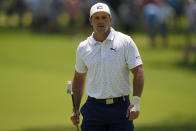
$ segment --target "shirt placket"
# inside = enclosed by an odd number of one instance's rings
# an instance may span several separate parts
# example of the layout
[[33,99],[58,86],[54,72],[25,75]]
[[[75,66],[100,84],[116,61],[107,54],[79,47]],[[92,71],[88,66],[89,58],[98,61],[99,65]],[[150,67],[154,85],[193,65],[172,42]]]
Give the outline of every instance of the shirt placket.
[[105,86],[103,85],[104,79],[104,75],[103,77],[104,71],[104,43],[101,43],[101,73],[102,77],[101,78],[102,82],[102,86]]
[[105,87],[104,90],[103,94],[104,93],[103,95],[105,96],[106,95],[108,91],[107,90],[107,86],[106,88],[107,84],[106,83],[107,80],[105,75],[106,71],[105,68],[105,64],[106,50],[106,45],[105,40],[101,45],[101,63],[102,77],[101,76],[102,82],[102,87]]

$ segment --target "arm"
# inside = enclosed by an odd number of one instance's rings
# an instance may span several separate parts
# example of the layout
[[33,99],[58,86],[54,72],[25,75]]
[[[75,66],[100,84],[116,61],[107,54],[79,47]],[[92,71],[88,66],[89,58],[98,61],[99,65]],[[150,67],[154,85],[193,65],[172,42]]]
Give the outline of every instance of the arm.
[[79,110],[81,100],[83,95],[85,82],[86,74],[87,73],[78,73],[76,70],[74,76],[72,83],[72,91],[74,95],[75,104],[76,106],[76,110]]
[[[132,100],[132,102],[127,111],[127,118],[128,116],[130,120],[134,120],[135,119],[139,116],[139,112],[140,112],[138,108],[139,108],[139,104],[140,98],[142,94],[144,83],[144,75],[142,65],[140,65],[136,67],[132,69],[131,68],[131,72],[132,72],[134,77],[133,80],[133,99],[134,99],[136,100]],[[137,102],[137,105],[135,105],[135,102]]]
[[78,125],[79,123],[79,110],[81,101],[84,91],[84,87],[85,83],[86,73],[78,73],[76,70],[74,76],[72,83],[72,91],[74,95],[74,99],[76,108],[75,111],[76,109],[76,115],[73,111],[71,118],[72,121],[74,125]]
[[133,96],[137,96],[141,97],[143,89],[144,83],[144,75],[142,65],[136,67],[132,69],[131,68],[131,72],[132,72],[134,77],[133,80]]

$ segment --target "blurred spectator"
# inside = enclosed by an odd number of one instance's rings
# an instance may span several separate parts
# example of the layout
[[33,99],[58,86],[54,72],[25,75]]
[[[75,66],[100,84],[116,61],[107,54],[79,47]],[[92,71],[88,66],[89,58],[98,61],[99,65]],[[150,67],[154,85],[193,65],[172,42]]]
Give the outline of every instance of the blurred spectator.
[[174,12],[173,8],[169,5],[167,4],[165,0],[160,0],[159,3],[159,12],[158,17],[160,29],[160,31],[162,38],[162,43],[164,47],[167,47],[168,45],[168,29],[167,25],[170,19],[174,14]]
[[123,1],[119,0],[108,0],[105,2],[107,2],[109,6],[110,4],[110,6],[114,12],[114,13],[118,15],[118,11],[119,7]]
[[167,0],[167,1],[172,8],[174,9],[175,13],[174,17],[174,21],[173,25],[175,29],[179,29],[179,28],[182,24],[181,18],[184,12],[184,8],[185,2],[187,0]]
[[133,16],[133,11],[131,11],[132,7],[131,8],[131,4],[129,0],[124,0],[120,5],[118,8],[118,11],[119,17],[121,21],[120,20],[122,27],[123,25],[123,28],[126,32],[127,33],[129,32],[133,24],[134,14]]
[[190,39],[189,40],[191,33],[196,33],[196,2],[193,0],[188,0],[186,5],[185,8],[185,13],[188,21],[187,34],[187,42],[185,43],[190,44],[192,43]]
[[52,0],[52,1],[49,7],[50,7],[49,13],[48,15],[49,21],[49,25],[50,31],[55,32],[59,31],[60,29],[58,23],[58,21],[57,21],[60,14],[60,13],[64,11],[64,4],[62,0]]
[[33,15],[32,28],[33,29],[37,31],[46,30],[48,29],[49,19],[49,15],[50,7],[52,0],[26,0],[30,3],[29,4],[31,7]]
[[150,39],[150,43],[151,47],[155,47],[156,46],[155,39],[156,32],[157,28],[158,21],[157,21],[158,19],[159,9],[154,0],[148,0],[146,5],[145,5],[143,10],[144,14],[145,22],[146,20],[148,34]]
[[134,9],[136,21],[138,24],[139,20],[138,22],[139,19],[141,22],[141,17],[143,13],[143,8],[145,4],[145,0],[132,0],[135,8]]
[[187,32],[186,36],[186,40],[185,55],[184,61],[187,62],[188,62],[190,55],[190,54],[192,51],[195,55],[196,57],[196,40],[195,43],[192,43],[191,38],[191,34],[194,33],[192,34],[196,36],[196,1],[192,0],[188,0],[185,7],[185,12],[188,22]]
[[68,12],[70,20],[69,26],[72,27],[73,27],[75,23],[75,19],[78,15],[80,11],[80,6],[81,8],[80,4],[80,0],[68,0],[66,4],[68,6],[66,8]]
[[3,10],[3,0],[0,0],[0,11]]
[[[8,2],[7,13],[8,16],[13,16],[11,15],[17,14],[19,17],[19,27],[22,27],[22,19],[24,14],[27,9],[27,7],[23,0],[16,0],[12,1],[6,1]],[[9,24],[9,21],[8,22]]]

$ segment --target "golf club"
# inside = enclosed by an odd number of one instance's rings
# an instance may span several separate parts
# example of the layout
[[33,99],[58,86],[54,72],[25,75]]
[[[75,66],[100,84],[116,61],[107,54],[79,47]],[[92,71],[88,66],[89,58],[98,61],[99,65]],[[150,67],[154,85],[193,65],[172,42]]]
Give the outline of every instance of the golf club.
[[[70,94],[72,98],[73,110],[76,115],[76,108],[74,99],[74,95],[71,89],[72,85],[71,86],[71,81],[67,81],[67,94]],[[77,131],[79,131],[79,128],[77,124]],[[65,81],[65,83],[66,83],[66,82]]]

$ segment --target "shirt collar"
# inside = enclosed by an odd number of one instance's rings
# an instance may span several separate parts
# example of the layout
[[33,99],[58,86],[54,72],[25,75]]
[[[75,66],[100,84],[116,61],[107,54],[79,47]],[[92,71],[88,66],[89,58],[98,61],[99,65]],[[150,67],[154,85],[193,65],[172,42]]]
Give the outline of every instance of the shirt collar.
[[[112,41],[114,38],[114,31],[115,31],[111,26],[110,28],[110,32],[106,39],[103,41],[107,40]],[[93,36],[94,32],[93,32],[91,36],[90,35],[89,40],[90,44],[94,45],[99,43],[99,42],[95,40]]]

